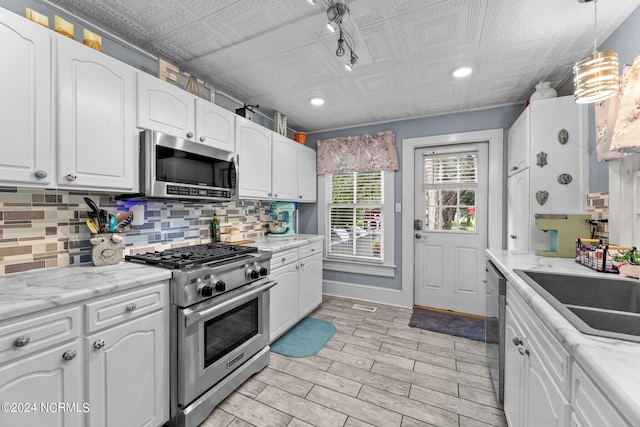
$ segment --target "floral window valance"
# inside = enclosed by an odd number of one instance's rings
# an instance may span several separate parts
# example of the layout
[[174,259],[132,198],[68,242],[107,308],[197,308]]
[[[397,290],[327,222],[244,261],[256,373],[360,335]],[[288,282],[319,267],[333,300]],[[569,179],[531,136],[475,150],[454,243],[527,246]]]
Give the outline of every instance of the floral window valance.
[[351,172],[362,172],[398,170],[398,159],[393,132],[386,131],[371,135],[355,136],[333,138],[318,142],[317,157],[317,174],[333,174]]

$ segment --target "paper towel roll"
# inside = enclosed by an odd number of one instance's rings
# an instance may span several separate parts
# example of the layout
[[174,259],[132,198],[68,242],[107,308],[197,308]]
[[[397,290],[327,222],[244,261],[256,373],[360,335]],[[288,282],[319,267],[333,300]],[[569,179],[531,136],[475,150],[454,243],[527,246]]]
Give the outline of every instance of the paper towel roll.
[[144,205],[140,204],[138,204],[131,207],[130,206],[130,210],[133,214],[133,220],[130,225],[138,226],[144,224],[144,220],[145,210]]

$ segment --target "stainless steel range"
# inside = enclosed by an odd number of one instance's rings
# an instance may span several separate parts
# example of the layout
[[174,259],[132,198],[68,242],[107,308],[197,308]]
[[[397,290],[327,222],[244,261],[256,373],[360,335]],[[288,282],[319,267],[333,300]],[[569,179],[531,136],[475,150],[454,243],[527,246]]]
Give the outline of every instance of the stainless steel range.
[[265,367],[269,361],[269,289],[276,284],[268,279],[271,252],[258,251],[255,247],[237,246],[221,244],[205,244],[125,257],[127,261],[143,263],[173,269],[171,288],[172,299],[171,324],[171,419],[169,425],[184,426],[198,426],[222,400],[251,376]]

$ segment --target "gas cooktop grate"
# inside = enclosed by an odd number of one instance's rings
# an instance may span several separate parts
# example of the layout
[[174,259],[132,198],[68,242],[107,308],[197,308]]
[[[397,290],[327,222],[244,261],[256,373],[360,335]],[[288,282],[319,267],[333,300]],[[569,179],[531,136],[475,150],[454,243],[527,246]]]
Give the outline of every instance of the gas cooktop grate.
[[131,255],[125,256],[125,260],[135,262],[173,269],[180,269],[212,263],[238,257],[240,255],[257,252],[257,247],[230,245],[217,243],[180,247],[162,251],[148,252],[143,254]]

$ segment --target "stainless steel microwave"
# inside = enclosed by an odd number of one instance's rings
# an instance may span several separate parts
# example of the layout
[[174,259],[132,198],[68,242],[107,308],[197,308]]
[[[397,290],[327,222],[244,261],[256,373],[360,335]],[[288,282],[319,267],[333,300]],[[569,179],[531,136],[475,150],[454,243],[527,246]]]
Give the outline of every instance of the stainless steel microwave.
[[227,202],[237,199],[238,165],[238,159],[233,153],[158,132],[149,130],[140,132],[140,184],[141,196],[147,198],[166,198],[188,200],[198,200],[216,202]]

